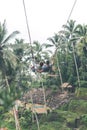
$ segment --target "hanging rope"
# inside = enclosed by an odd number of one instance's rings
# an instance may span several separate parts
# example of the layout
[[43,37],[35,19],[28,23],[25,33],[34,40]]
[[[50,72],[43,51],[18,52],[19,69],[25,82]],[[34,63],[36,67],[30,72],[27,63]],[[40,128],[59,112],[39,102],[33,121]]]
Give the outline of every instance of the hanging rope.
[[[67,22],[69,21],[72,14],[74,10],[77,0],[75,0],[70,12],[69,16],[68,17]],[[68,23],[66,23],[66,24],[67,24]]]
[[31,46],[32,42],[30,32],[30,30],[28,22],[27,14],[26,10],[25,1],[23,0],[24,13],[25,15],[26,22],[28,34],[29,42],[31,49],[32,58],[33,58],[33,54],[32,45]]

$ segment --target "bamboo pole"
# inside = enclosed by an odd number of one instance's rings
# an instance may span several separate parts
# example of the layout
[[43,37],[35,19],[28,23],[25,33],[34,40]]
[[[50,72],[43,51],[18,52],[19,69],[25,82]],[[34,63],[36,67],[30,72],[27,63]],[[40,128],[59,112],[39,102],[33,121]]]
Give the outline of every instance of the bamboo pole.
[[18,112],[14,106],[13,108],[13,112],[15,120],[15,122],[16,130],[21,130],[18,118]]

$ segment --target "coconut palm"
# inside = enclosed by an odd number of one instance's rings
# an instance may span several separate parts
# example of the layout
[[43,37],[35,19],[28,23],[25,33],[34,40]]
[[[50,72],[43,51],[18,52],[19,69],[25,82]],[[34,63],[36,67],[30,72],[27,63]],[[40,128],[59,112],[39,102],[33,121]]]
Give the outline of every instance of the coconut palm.
[[68,38],[69,47],[72,48],[73,55],[75,64],[76,70],[78,80],[78,84],[80,88],[80,80],[78,68],[76,59],[76,55],[74,54],[76,54],[75,47],[76,42],[79,38],[77,34],[78,32],[78,26],[75,25],[75,21],[71,20],[67,22],[67,25],[63,25],[64,31],[63,33],[65,34],[66,38]]
[[47,44],[47,47],[54,47],[55,51],[54,53],[56,53],[54,55],[56,56],[57,64],[58,69],[60,78],[61,86],[63,83],[63,81],[61,72],[59,64],[58,54],[59,50],[61,52],[62,51],[61,46],[62,48],[61,43],[63,42],[61,42],[63,37],[57,34],[55,34],[52,38],[48,38],[48,40],[53,44],[48,45],[50,44]]
[[78,33],[79,41],[76,47],[77,47],[77,51],[79,56],[80,56],[81,64],[80,70],[82,70],[82,74],[81,72],[82,75],[81,75],[83,78],[82,77],[83,81],[86,77],[86,74],[85,74],[87,70],[86,64],[87,64],[86,58],[87,56],[87,25],[83,25],[79,24],[78,27]]
[[20,33],[17,31],[12,32],[8,37],[7,34],[6,21],[4,21],[2,25],[0,22],[0,70],[2,73],[3,79],[5,79],[6,86],[7,86],[9,90],[9,85],[7,77],[7,71],[9,63],[10,63],[11,66],[14,66],[16,62],[14,61],[16,61],[16,57],[13,53],[10,47],[8,45],[10,44],[8,42],[18,34]]
[[82,45],[83,53],[86,54],[87,44],[87,25],[83,25],[79,24],[77,27],[78,29],[78,33],[77,31],[79,39],[79,43],[83,44]]

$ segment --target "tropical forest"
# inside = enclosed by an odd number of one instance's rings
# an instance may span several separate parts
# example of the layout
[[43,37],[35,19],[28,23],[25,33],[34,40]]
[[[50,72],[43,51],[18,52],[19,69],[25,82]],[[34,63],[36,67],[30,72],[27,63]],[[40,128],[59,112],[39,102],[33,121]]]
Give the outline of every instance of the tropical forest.
[[[20,39],[16,37],[21,33],[17,30],[13,31],[11,34],[7,34],[9,29],[6,25],[5,19],[2,24],[0,21],[0,130],[87,130],[87,25],[82,24],[78,23],[74,20],[70,20],[65,24],[63,25],[61,30],[55,33],[52,37],[48,37],[46,43],[41,43],[37,40],[30,43],[26,43],[22,36]],[[46,60],[49,65],[49,69],[45,71],[42,70],[40,63],[46,64]]]

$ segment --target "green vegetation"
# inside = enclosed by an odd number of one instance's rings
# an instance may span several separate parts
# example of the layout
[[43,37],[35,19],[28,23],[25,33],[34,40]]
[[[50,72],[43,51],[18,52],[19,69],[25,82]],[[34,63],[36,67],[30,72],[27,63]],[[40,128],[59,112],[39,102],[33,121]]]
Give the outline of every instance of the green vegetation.
[[[0,22],[0,127],[6,127],[10,130],[15,130],[15,123],[16,123],[13,112],[14,102],[18,99],[23,100],[24,95],[33,88],[43,88],[43,84],[46,90],[51,89],[51,94],[46,98],[50,99],[51,95],[53,98],[58,92],[62,92],[61,86],[63,82],[68,82],[72,87],[69,92],[68,90],[69,96],[68,100],[70,101],[61,105],[47,114],[32,114],[31,109],[27,109],[23,106],[19,107],[18,112],[18,118],[20,126],[23,130],[60,130],[71,130],[77,128],[80,130],[87,130],[87,101],[86,103],[87,97],[87,25],[76,24],[74,20],[69,20],[66,26],[64,24],[62,30],[54,35],[54,36],[47,39],[47,43],[41,44],[37,41],[33,42],[32,46],[28,43],[27,43],[22,39],[16,39],[16,35],[18,35],[20,31],[14,31],[7,37],[6,21],[4,21],[2,25]],[[52,77],[47,75],[43,75],[38,73],[32,73],[31,68],[32,64],[38,65],[40,61],[44,61],[47,60],[52,61],[53,65],[53,70],[52,74],[57,75],[56,77]],[[27,102],[25,98],[24,101],[28,103],[33,103],[32,99]],[[15,38],[15,40],[11,43],[10,39]],[[54,52],[50,51],[53,46],[54,48]],[[44,95],[44,100],[46,100],[45,97]],[[33,52],[33,57],[31,56]],[[71,96],[73,93],[73,97]]]

